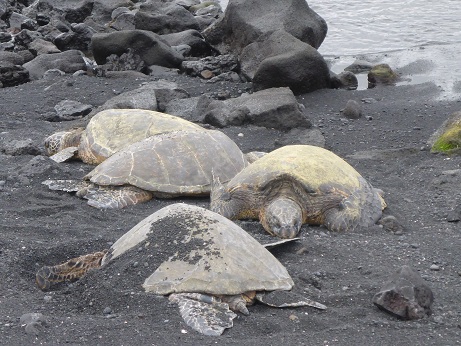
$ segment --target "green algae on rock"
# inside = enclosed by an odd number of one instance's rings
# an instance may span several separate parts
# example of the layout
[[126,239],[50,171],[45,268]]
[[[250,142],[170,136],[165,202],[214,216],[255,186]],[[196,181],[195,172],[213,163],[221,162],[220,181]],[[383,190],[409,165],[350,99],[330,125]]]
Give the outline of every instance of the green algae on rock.
[[431,136],[428,141],[428,143],[431,148],[431,152],[440,152],[448,154],[461,153],[461,111],[459,111],[450,115],[450,116]]

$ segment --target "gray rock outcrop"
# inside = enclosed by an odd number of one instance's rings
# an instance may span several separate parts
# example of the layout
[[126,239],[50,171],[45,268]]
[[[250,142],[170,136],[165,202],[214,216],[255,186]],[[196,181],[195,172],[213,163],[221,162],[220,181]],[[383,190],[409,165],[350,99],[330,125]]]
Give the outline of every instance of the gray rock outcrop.
[[42,78],[45,72],[50,69],[56,68],[66,73],[73,73],[79,70],[86,70],[86,65],[84,60],[80,51],[76,50],[69,50],[61,53],[51,54],[46,54],[40,55],[31,61],[26,63],[23,65],[29,72],[31,79],[38,79]]
[[135,54],[139,55],[147,65],[158,65],[166,67],[178,67],[181,63],[183,59],[181,55],[173,49],[158,35],[152,32],[143,30],[127,30],[125,31],[113,32],[108,34],[100,33],[93,35],[92,40],[92,49],[95,60],[99,65],[105,64],[107,56],[114,54],[121,55],[126,52],[128,48],[131,48]]
[[310,8],[305,0],[288,0],[284,1],[274,0],[230,0],[222,18],[214,24],[206,29],[203,33],[207,41],[218,49],[221,53],[228,52],[240,53],[241,50],[249,44],[274,31],[279,30],[286,31],[298,39],[310,45],[315,48],[319,47],[325,38],[327,31],[327,24],[317,13]]
[[212,100],[206,108],[204,121],[210,124],[218,127],[222,127],[234,125],[251,124],[258,126],[288,130],[294,128],[308,128],[312,126],[311,122],[301,110],[297,101],[292,92],[289,88],[272,88],[249,94],[244,94],[240,97],[223,101]]
[[330,83],[330,76],[329,69],[326,62],[316,49],[296,38],[287,32],[280,30],[274,32],[266,38],[251,44],[244,48],[240,56],[243,73],[253,80],[253,86],[255,90],[260,90],[275,87],[289,87],[295,94],[306,93],[319,89],[329,87]]

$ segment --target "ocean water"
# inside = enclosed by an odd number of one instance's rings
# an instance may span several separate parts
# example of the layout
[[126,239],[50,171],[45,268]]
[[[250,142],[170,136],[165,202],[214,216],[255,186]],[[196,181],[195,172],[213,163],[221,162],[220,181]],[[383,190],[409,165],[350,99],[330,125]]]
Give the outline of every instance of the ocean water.
[[366,0],[362,1],[352,0],[312,0],[307,2],[310,7],[326,20],[329,28],[327,36],[318,51],[325,55],[342,55],[370,53],[405,49],[416,46],[437,45],[443,43],[461,43],[461,0]]
[[[318,51],[324,55],[347,55],[372,53],[404,49],[416,46],[446,43],[461,43],[461,0],[324,0],[309,0],[308,5],[322,17],[328,23],[328,34]],[[229,0],[219,0],[224,10]]]
[[[399,84],[418,84],[428,82],[435,83],[440,90],[440,99],[461,99],[461,0],[309,0],[308,5],[328,23],[328,34],[318,50],[330,64],[331,71],[338,73],[357,59],[364,59],[374,63],[388,63],[392,68],[409,72]],[[367,88],[366,74],[357,75],[359,82],[359,89]],[[229,0],[220,0],[224,10]]]

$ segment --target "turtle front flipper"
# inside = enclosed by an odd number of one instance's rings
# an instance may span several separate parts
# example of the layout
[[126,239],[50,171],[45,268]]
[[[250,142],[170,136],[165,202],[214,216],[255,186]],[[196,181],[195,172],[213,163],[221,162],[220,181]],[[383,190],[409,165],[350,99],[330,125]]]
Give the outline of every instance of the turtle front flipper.
[[51,156],[50,157],[52,160],[59,163],[64,162],[70,159],[75,157],[78,152],[78,147],[71,146],[73,147],[68,147],[62,150]]
[[233,325],[233,320],[237,315],[229,309],[229,305],[227,303],[223,303],[220,299],[209,295],[197,293],[176,293],[169,296],[170,301],[178,304],[179,309],[181,316],[189,327],[205,335],[216,336],[221,335],[226,328],[231,328]]
[[153,194],[151,192],[132,186],[99,186],[91,184],[77,192],[77,196],[88,200],[88,204],[91,206],[102,209],[120,209],[132,205],[145,202],[153,198]]
[[257,292],[255,299],[264,304],[269,306],[281,308],[288,307],[299,307],[308,306],[316,308],[324,311],[327,307],[322,304],[290,291],[284,291],[280,290],[278,291],[273,291],[269,292],[265,291]]
[[91,268],[100,268],[102,259],[107,252],[107,249],[102,251],[85,255],[75,258],[61,264],[53,266],[45,266],[39,269],[36,274],[36,285],[43,291],[47,291],[53,283],[58,283],[68,281],[74,281],[79,279],[87,273]]

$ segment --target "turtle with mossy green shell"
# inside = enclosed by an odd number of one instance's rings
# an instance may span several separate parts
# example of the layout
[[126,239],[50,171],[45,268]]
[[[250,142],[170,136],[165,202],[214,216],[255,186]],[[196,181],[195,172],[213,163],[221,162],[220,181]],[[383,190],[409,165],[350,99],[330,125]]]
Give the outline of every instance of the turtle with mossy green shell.
[[93,116],[85,128],[75,128],[65,131],[60,131],[50,136],[45,139],[45,148],[47,155],[57,162],[63,162],[71,158],[77,158],[86,163],[97,165],[115,153],[128,145],[157,134],[181,130],[204,130],[201,126],[175,116],[159,112],[140,109],[109,109],[100,112]]
[[248,165],[248,161],[237,145],[230,138],[219,130],[193,130],[174,131],[155,135],[121,149],[97,166],[81,180],[66,180],[52,179],[42,182],[51,189],[69,192],[76,192],[77,196],[87,199],[89,205],[99,208],[121,208],[150,200],[154,197],[161,198],[171,198],[181,196],[208,196],[211,190],[212,172],[222,180],[227,181]]
[[263,156],[240,172],[223,186],[218,176],[214,181],[212,189],[210,209],[230,219],[259,219],[266,231],[275,236],[286,238],[295,237],[303,224],[325,225],[331,231],[345,231],[352,230],[360,226],[367,227],[375,224],[382,217],[382,210],[386,207],[381,190],[373,188],[352,166],[335,154],[323,148],[309,145],[293,145],[280,148]]
[[[104,273],[95,272],[89,279],[93,280],[90,289],[98,290],[111,287],[111,295],[124,292],[129,286],[131,291],[143,288],[145,292],[160,295],[169,295],[169,300],[178,304],[181,315],[186,323],[195,330],[207,335],[219,335],[227,328],[232,327],[236,315],[233,311],[249,315],[248,306],[256,300],[271,306],[282,307],[311,306],[320,309],[326,309],[324,305],[290,291],[295,284],[284,266],[263,246],[237,225],[220,215],[203,208],[177,202],[154,213],[140,222],[115,242],[110,249],[76,258],[55,266],[46,266],[39,269],[36,275],[37,286],[43,290],[48,290],[54,283],[79,279],[91,269],[100,268]],[[145,263],[134,271],[132,267],[134,262]]]

